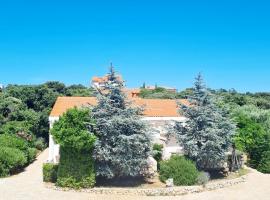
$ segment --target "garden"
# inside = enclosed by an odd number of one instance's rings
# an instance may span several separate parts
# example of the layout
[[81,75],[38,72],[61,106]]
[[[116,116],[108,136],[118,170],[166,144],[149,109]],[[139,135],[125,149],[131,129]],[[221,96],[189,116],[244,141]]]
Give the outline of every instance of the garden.
[[[57,186],[77,189],[86,188],[113,186],[145,188],[180,186],[206,185],[216,181],[237,178],[249,172],[242,168],[243,164],[256,169],[263,173],[270,173],[270,108],[269,103],[270,97],[269,93],[242,94],[232,90],[211,90],[206,88],[200,75],[196,79],[194,87],[175,94],[169,93],[160,87],[150,92],[143,88],[142,98],[185,98],[189,100],[190,106],[180,105],[179,112],[188,119],[185,123],[177,123],[169,130],[173,130],[179,144],[183,146],[185,155],[174,155],[168,160],[163,160],[163,145],[151,143],[151,128],[141,120],[143,109],[132,106],[122,91],[123,83],[116,78],[115,71],[111,69],[109,82],[107,86],[107,93],[103,94],[80,85],[66,86],[58,82],[48,82],[41,85],[31,86],[9,85],[0,95],[0,178],[20,173],[27,166],[34,161],[37,155],[46,148],[48,141],[48,134],[49,130],[48,115],[55,101],[58,96],[98,96],[98,105],[94,107],[76,108],[67,111],[54,126],[51,132],[55,140],[60,146],[61,155],[59,164],[45,163],[43,169],[43,181],[53,183]],[[149,157],[154,158],[157,166],[154,174],[149,168]]]
[[[50,182],[59,187],[79,189],[111,186],[148,188],[155,184],[159,187],[188,186],[200,185],[204,187],[211,180],[222,179],[226,180],[232,177],[237,178],[248,173],[243,168],[243,153],[237,149],[241,143],[238,139],[240,132],[228,111],[206,88],[200,74],[196,79],[192,93],[189,97],[190,106],[181,105],[179,110],[187,119],[185,123],[176,122],[172,128],[179,143],[184,147],[185,155],[174,155],[168,160],[163,160],[162,145],[151,143],[151,130],[146,123],[141,120],[142,109],[131,105],[123,92],[123,83],[117,79],[113,68],[110,69],[107,92],[98,94],[98,105],[94,107],[74,108],[69,110],[55,123],[51,132],[55,140],[60,146],[60,159],[59,164],[46,163],[43,167],[44,182]],[[156,160],[157,168],[154,174],[149,169],[149,156]]]

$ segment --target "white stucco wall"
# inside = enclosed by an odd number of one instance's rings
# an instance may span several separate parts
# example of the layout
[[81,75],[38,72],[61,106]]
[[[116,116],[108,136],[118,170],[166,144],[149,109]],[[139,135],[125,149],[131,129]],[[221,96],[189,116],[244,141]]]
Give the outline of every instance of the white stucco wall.
[[[51,134],[49,134],[49,156],[47,161],[53,163],[57,163],[59,160],[60,154],[59,149],[60,151],[60,146],[57,144],[55,142]],[[54,123],[59,120],[59,117],[49,117],[50,130],[52,128]]]
[[[176,139],[173,137],[169,140],[168,141],[166,135],[168,131],[167,128],[169,125],[173,125],[176,121],[181,122],[185,122],[186,118],[182,117],[144,117],[142,120],[146,121],[154,130],[154,134],[152,135],[153,141],[151,142],[156,143],[163,144],[164,148],[163,149],[163,159],[168,159],[170,158],[172,154],[183,154],[183,149],[180,145],[176,143]],[[49,153],[48,162],[54,163],[58,163],[60,156],[60,151],[59,153],[60,148],[58,144],[55,143],[51,134],[50,133],[49,140]],[[52,128],[54,123],[59,120],[59,117],[49,117],[50,128]]]

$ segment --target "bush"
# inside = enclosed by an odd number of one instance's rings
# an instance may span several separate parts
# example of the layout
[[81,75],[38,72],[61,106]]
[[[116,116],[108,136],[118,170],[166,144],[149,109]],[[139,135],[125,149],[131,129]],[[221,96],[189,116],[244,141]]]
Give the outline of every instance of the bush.
[[27,155],[28,143],[26,140],[22,139],[15,135],[11,134],[3,134],[1,135],[0,136],[0,147],[7,147],[14,148],[18,149],[22,151]]
[[36,157],[37,153],[37,149],[35,148],[28,148],[27,151],[27,155],[28,163],[30,163],[34,161]]
[[270,151],[267,151],[263,153],[262,159],[259,164],[257,169],[259,169],[257,170],[263,173],[270,173]]
[[57,177],[58,165],[57,165],[50,163],[46,163],[44,164],[43,165],[43,180],[44,182],[48,182],[55,183],[57,181]]
[[0,177],[4,177],[9,175],[19,170],[27,163],[27,159],[24,153],[18,149],[14,148],[0,146]]
[[157,167],[159,171],[160,168],[160,162],[162,159],[162,155],[163,145],[161,144],[154,144],[153,147],[153,156],[154,158],[157,162]]
[[34,147],[39,150],[41,151],[45,149],[46,147],[45,140],[42,138],[38,138],[34,143]]
[[204,186],[209,182],[210,178],[210,174],[207,172],[200,172],[197,178],[197,182],[199,185],[203,185]]
[[195,165],[192,161],[185,159],[185,157],[181,156],[172,156],[170,160],[166,161],[162,161],[160,164],[160,180],[164,183],[167,179],[172,178],[174,179],[174,184],[178,186],[183,185],[192,185],[196,184],[198,175],[199,173]]
[[24,153],[28,163],[34,161],[37,153],[35,148],[31,148],[29,147],[29,143],[25,140],[15,135],[9,134],[4,134],[0,135],[0,146],[3,147],[8,147],[12,148],[17,149]]
[[95,141],[96,139],[95,135],[89,131],[89,126],[94,126],[94,119],[91,117],[89,109],[82,109],[75,108],[68,110],[54,125],[51,131],[52,134],[56,142],[61,146],[72,147],[78,149],[92,149]]
[[61,155],[58,169],[57,180],[57,185],[61,187],[68,187],[77,189],[82,188],[86,188],[93,187],[95,184],[95,179],[94,162],[92,158],[92,151],[86,150],[79,150],[72,148],[65,147],[61,147],[60,150],[60,155]]

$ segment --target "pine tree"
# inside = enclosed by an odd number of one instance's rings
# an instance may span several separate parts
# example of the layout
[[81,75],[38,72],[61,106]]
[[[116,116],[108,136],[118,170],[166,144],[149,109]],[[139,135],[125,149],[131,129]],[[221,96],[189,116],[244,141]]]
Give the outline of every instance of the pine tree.
[[188,120],[184,123],[176,123],[175,129],[178,136],[179,142],[183,145],[185,152],[189,158],[195,161],[200,169],[208,169],[221,168],[225,161],[225,154],[228,150],[231,144],[231,138],[235,131],[235,126],[229,119],[226,115],[224,111],[218,108],[213,99],[211,95],[207,90],[203,82],[201,74],[196,77],[193,93],[189,98],[190,106],[182,106],[180,111]]
[[97,176],[109,179],[113,178],[132,177],[142,176],[147,167],[147,159],[150,153],[150,139],[147,135],[147,128],[144,122],[140,118],[141,109],[135,108],[126,100],[126,96],[123,92],[123,82],[118,79],[112,66],[108,75],[108,82],[106,86],[105,94],[100,94],[98,97],[98,105],[93,110],[93,115],[96,120],[97,134],[98,140],[97,140],[94,152],[94,158],[96,162],[96,170]]

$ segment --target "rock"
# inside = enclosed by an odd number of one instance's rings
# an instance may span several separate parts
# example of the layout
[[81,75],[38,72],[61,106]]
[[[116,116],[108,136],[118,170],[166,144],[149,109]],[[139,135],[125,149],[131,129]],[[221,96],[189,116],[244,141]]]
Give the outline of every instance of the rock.
[[147,160],[148,168],[148,172],[151,176],[155,176],[154,175],[157,171],[157,161],[151,156],[149,156]]
[[173,178],[169,178],[171,179],[166,180],[166,187],[174,187],[174,183]]

